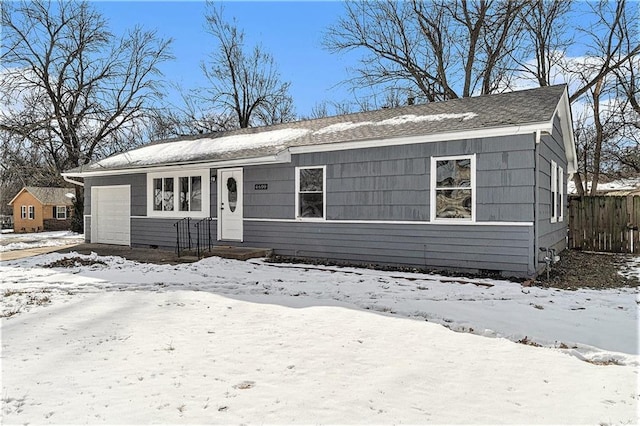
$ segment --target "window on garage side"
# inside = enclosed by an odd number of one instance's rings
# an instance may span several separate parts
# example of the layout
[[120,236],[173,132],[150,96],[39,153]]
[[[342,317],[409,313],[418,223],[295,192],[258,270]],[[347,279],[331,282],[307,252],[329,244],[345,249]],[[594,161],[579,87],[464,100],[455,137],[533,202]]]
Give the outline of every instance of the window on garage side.
[[179,211],[201,211],[202,205],[201,176],[184,176],[178,178],[179,182]]
[[325,214],[326,204],[325,200],[326,188],[326,166],[316,166],[312,167],[296,167],[296,218],[303,219],[321,219],[325,218]]
[[158,217],[206,217],[209,213],[210,169],[202,169],[201,170],[175,171],[153,173],[147,174],[147,215]]
[[157,178],[153,179],[153,192],[154,196],[153,201],[153,211],[174,211],[174,178],[170,177],[167,178]]
[[432,158],[431,163],[431,214],[432,220],[475,221],[475,155],[471,156],[464,156]]

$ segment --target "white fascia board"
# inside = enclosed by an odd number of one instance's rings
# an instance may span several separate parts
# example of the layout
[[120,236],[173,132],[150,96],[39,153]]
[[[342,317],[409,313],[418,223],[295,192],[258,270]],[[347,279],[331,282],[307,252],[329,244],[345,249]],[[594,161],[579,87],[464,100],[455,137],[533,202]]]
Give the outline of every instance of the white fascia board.
[[577,157],[573,127],[572,114],[568,94],[568,88],[565,88],[565,92],[563,95],[554,112],[553,117],[557,115],[559,116],[562,128],[563,136],[563,140],[567,162],[567,174],[572,175],[576,172],[578,167],[577,162]]
[[472,139],[527,134],[532,134],[538,131],[551,132],[553,127],[553,121],[517,126],[501,127],[478,130],[431,134],[427,135],[386,139],[376,139],[361,141],[330,143],[325,144],[290,147],[289,150],[292,154],[297,154],[334,151],[389,146],[406,145],[413,144],[443,142],[466,139]]
[[152,165],[137,168],[123,169],[101,170],[72,173],[62,173],[62,177],[81,177],[106,176],[122,175],[126,174],[167,172],[180,171],[199,170],[205,168],[223,168],[239,166],[283,163],[287,163],[291,161],[290,153],[286,149],[274,155],[250,158],[228,160],[209,162],[199,162],[174,164]]

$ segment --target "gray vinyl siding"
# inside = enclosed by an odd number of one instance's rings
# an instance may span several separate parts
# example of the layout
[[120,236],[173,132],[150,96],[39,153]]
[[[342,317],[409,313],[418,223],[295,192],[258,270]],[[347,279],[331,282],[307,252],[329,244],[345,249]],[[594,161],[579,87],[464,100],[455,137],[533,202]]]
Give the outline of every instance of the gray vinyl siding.
[[131,186],[130,194],[131,200],[131,216],[147,216],[146,199],[146,193],[147,189],[146,182],[146,174],[140,174],[129,174],[114,176],[106,176],[85,178],[84,195],[85,202],[84,207],[84,212],[87,216],[91,214],[91,186],[104,186],[127,185]]
[[[476,169],[476,221],[533,221],[534,177],[535,160],[533,134],[507,137],[486,138],[339,151],[294,155],[291,164],[244,167],[244,218],[295,219],[295,166],[326,166],[327,180],[326,196],[327,220],[361,220],[428,221],[430,205],[430,165],[431,157],[477,154]],[[255,184],[268,184],[268,190],[255,190]]]
[[367,264],[396,265],[422,268],[472,271],[485,270],[501,271],[505,276],[526,276],[530,274],[529,267],[530,244],[534,228],[522,226],[474,226],[413,224],[356,224],[292,222],[265,222],[246,220],[244,226],[244,242],[238,245],[273,248],[275,253],[280,255],[352,262]]
[[[272,248],[276,254],[342,261],[468,271],[487,270],[501,271],[504,275],[527,276],[534,272],[533,226],[490,225],[448,225],[423,223],[430,220],[430,189],[431,158],[476,154],[476,222],[533,222],[535,189],[535,142],[533,134],[516,136],[485,138],[292,155],[292,163],[243,167],[244,225],[244,243],[223,242],[227,244]],[[157,247],[174,250],[176,237],[175,218],[145,218],[146,214],[146,174],[87,179],[90,206],[90,185],[107,185],[130,184],[132,201],[131,241],[133,247]],[[326,166],[326,187],[327,222],[291,222],[295,217],[295,166]],[[217,183],[210,182],[211,217],[215,217],[217,208]],[[363,221],[387,221],[387,223],[335,223],[342,220]],[[213,237],[217,236],[217,222],[213,221]],[[258,184],[267,184],[267,190],[255,189]],[[252,219],[284,219],[284,221],[261,221]],[[211,177],[217,176],[217,170],[211,169]],[[416,224],[392,223],[410,221]]]
[[[176,248],[176,229],[174,225],[178,220],[174,218],[131,218],[131,247],[156,247],[164,249],[173,250]],[[190,229],[194,244],[195,242],[196,233],[195,225],[199,219],[190,220]],[[216,239],[215,221],[213,221],[213,238]]]
[[[562,132],[560,124],[560,119],[555,117],[553,134],[542,137],[539,149],[538,191],[539,214],[537,220],[538,238],[538,247],[553,247],[559,252],[566,248],[566,242],[568,221],[567,206],[567,190],[566,186],[567,172],[567,163],[562,136]],[[551,163],[552,159],[564,170],[563,197],[563,222],[551,223],[552,205],[551,178]],[[540,261],[545,255],[538,252],[538,259],[537,270],[545,265]]]

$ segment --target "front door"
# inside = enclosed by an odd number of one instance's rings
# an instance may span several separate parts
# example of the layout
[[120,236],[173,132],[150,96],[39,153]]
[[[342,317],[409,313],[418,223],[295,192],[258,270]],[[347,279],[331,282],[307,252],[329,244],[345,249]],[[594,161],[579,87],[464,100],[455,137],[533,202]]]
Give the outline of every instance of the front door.
[[230,169],[218,170],[217,178],[218,182],[218,240],[224,240],[243,241],[243,168]]

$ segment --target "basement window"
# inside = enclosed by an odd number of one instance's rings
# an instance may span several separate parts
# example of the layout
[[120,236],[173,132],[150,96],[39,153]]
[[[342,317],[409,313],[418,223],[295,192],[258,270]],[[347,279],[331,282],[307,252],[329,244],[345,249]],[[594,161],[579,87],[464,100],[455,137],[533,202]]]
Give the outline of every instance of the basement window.
[[326,204],[325,200],[326,188],[326,166],[317,166],[313,167],[296,167],[296,219],[324,219],[326,216]]
[[430,213],[432,221],[446,221],[455,222],[466,221],[473,222],[475,218],[475,163],[476,159],[475,154],[470,156],[440,157],[431,157],[431,204]]

